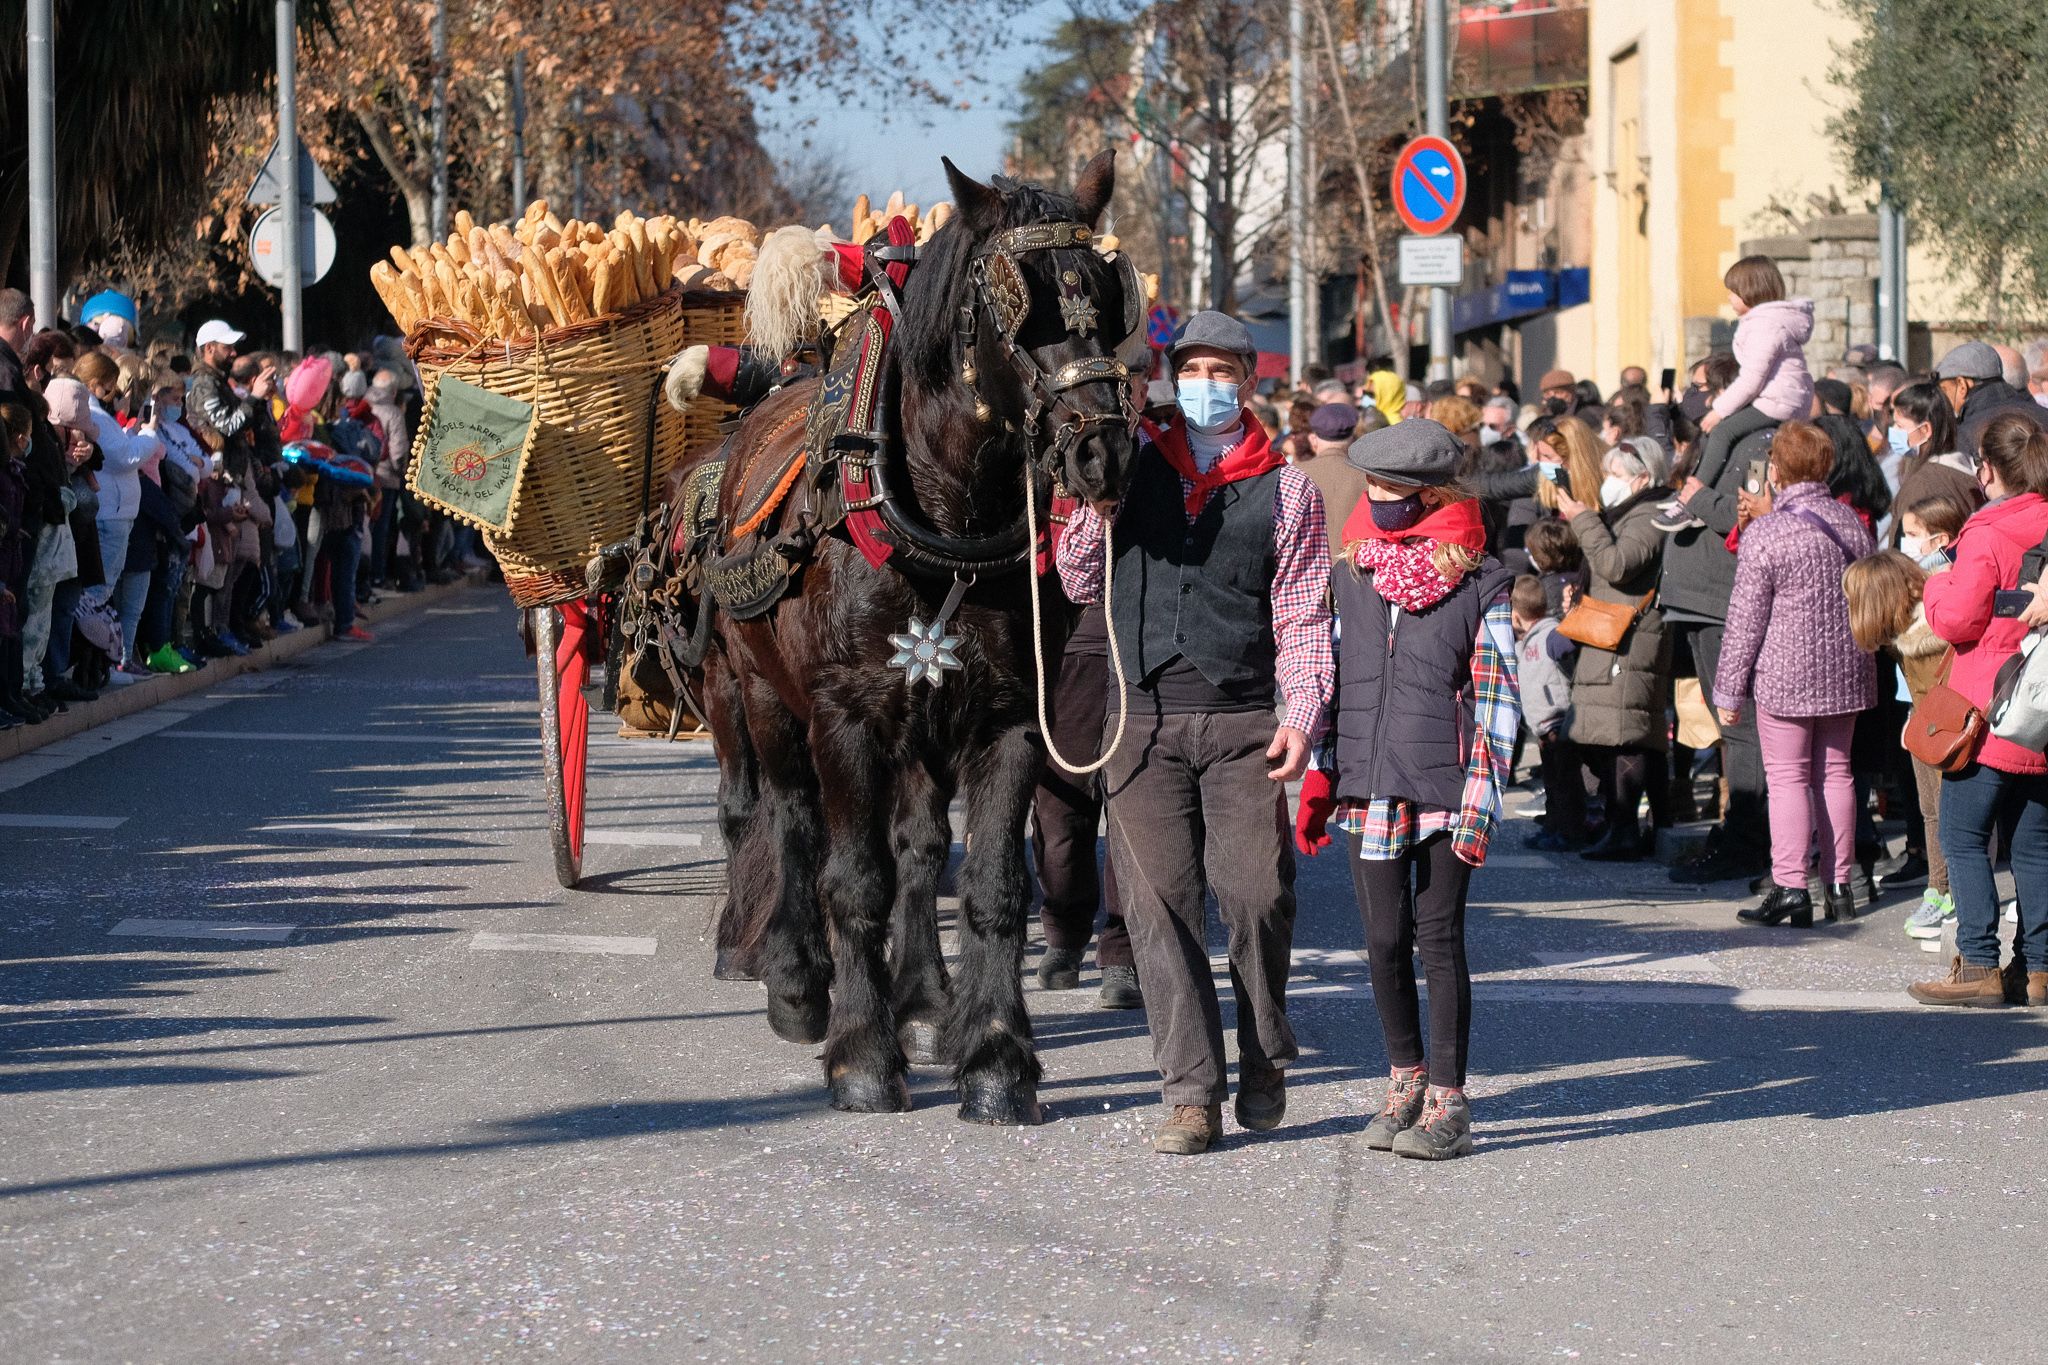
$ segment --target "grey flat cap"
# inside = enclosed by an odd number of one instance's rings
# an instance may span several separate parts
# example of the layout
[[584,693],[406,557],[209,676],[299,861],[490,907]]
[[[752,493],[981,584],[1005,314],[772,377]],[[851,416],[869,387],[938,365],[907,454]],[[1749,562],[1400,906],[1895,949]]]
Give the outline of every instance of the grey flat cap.
[[1347,459],[1355,468],[1381,482],[1398,486],[1434,487],[1452,483],[1465,448],[1443,424],[1426,418],[1412,418],[1359,437],[1347,450]]
[[1176,364],[1181,351],[1193,347],[1207,347],[1237,355],[1250,356],[1257,352],[1251,333],[1243,322],[1222,312],[1206,310],[1194,314],[1188,319],[1175,339],[1168,358]]
[[1979,341],[1971,341],[1956,346],[1944,355],[1935,368],[1936,379],[1998,380],[2003,376],[2003,363],[1995,349],[1989,344]]

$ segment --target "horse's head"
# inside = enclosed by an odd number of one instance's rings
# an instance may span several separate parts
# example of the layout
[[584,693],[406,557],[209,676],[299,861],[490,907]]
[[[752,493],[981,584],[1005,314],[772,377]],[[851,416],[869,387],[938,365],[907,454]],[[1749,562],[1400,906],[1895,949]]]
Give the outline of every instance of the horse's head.
[[1114,189],[1114,152],[1104,151],[1087,164],[1071,197],[999,177],[986,186],[944,162],[957,210],[954,226],[964,239],[969,281],[957,318],[966,347],[962,375],[988,413],[1024,433],[1041,468],[1068,491],[1100,507],[1120,499],[1136,452],[1137,407],[1132,374],[1118,353],[1143,340],[1145,301],[1137,272],[1123,253],[1104,254],[1095,248],[1095,231]]

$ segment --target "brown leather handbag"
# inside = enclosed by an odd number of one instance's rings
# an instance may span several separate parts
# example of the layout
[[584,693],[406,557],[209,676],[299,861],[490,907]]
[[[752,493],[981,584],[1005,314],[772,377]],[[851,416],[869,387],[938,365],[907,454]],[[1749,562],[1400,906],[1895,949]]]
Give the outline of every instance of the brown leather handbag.
[[1988,728],[1984,713],[1947,683],[1956,656],[1952,648],[1944,659],[1938,679],[1911,710],[1902,735],[1903,745],[1913,757],[1933,768],[1946,773],[1960,772],[1974,762]]
[[1597,600],[1588,595],[1582,594],[1556,628],[1557,632],[1583,646],[1617,653],[1636,621],[1649,607],[1656,594],[1654,590],[1633,603],[1615,603]]

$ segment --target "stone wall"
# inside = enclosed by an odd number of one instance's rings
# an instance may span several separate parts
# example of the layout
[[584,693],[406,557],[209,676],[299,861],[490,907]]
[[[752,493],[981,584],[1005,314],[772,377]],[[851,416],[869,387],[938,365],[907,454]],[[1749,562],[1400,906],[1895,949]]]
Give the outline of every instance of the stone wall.
[[[1875,286],[1879,273],[1876,215],[1843,213],[1810,220],[1798,234],[1747,240],[1740,244],[1741,255],[1766,255],[1777,263],[1786,280],[1788,296],[1813,298],[1815,306],[1815,333],[1806,348],[1809,364],[1817,378],[1853,344],[1876,343]],[[1685,319],[1684,340],[1688,360],[1731,345],[1734,323],[1728,318],[1705,316]]]

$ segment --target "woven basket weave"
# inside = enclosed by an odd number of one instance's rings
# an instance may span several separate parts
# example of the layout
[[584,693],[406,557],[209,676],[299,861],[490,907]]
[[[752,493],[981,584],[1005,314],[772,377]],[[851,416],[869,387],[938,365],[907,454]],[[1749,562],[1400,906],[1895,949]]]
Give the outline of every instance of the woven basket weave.
[[[584,597],[584,567],[594,551],[632,535],[646,499],[658,502],[665,477],[688,450],[715,440],[730,407],[704,399],[680,414],[657,395],[665,364],[687,345],[738,345],[743,335],[744,295],[672,290],[618,313],[563,327],[517,342],[484,339],[471,325],[447,319],[426,319],[407,341],[427,387],[448,375],[534,407],[537,430],[502,533],[485,533],[519,606],[536,606]],[[412,453],[417,467],[427,433],[423,422]],[[655,423],[651,469],[647,449],[649,419]]]

